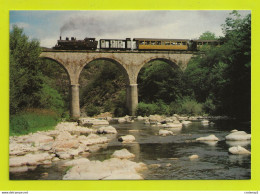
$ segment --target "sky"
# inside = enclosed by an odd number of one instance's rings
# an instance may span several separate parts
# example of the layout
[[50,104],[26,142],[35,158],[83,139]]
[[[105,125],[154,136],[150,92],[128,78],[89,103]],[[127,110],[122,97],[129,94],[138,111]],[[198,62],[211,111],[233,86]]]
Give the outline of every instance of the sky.
[[[172,11],[125,11],[120,11],[10,11],[10,29],[11,31],[14,24],[24,29],[24,33],[31,39],[39,39],[41,47],[54,47],[61,34],[63,40],[66,37],[75,37],[79,40],[88,37],[100,39],[101,38],[121,39],[130,38],[150,38],[197,39],[203,33],[207,31],[213,32],[217,36],[223,36],[221,25],[225,23],[225,20],[233,10],[215,11]],[[238,12],[243,16],[245,16],[251,12],[246,10]]]

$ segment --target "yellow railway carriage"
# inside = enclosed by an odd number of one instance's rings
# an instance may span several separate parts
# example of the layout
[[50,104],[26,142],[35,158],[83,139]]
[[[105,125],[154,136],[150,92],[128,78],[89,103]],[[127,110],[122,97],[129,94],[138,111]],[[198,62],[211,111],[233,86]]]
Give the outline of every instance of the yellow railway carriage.
[[189,40],[187,39],[163,39],[145,38],[134,38],[133,41],[134,41],[136,45],[136,49],[141,50],[188,50],[188,46]]

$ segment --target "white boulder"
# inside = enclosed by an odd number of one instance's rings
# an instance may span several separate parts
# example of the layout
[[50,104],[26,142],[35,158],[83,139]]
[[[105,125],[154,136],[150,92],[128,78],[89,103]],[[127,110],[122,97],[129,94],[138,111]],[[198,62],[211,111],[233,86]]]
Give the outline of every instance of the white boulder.
[[159,130],[159,135],[162,136],[173,135],[173,132],[172,131],[164,130],[160,129],[162,130]]
[[233,147],[229,148],[229,152],[233,154],[239,155],[242,154],[251,154],[251,152],[240,146],[235,146],[237,147]]
[[246,132],[242,131],[235,131],[237,132],[233,132],[225,137],[226,140],[234,141],[238,141],[249,140],[251,139],[251,134],[247,134]]
[[209,136],[197,138],[196,140],[199,141],[219,141],[219,137],[218,139],[215,135],[209,135]]
[[111,157],[114,158],[125,159],[134,158],[135,156],[135,155],[131,153],[126,149],[121,149],[123,150],[117,150],[113,153]]
[[111,158],[111,159],[103,161],[104,162],[98,161],[90,161],[85,164],[77,165],[73,167],[67,172],[63,178],[65,180],[95,180],[112,179],[116,180],[129,179],[144,179],[137,173],[143,170],[147,169],[146,165],[142,163],[138,163],[130,161],[125,159]]
[[102,134],[102,133],[105,134],[116,134],[117,132],[117,131],[114,127],[110,126],[106,126],[108,127],[102,127],[97,130],[97,133]]

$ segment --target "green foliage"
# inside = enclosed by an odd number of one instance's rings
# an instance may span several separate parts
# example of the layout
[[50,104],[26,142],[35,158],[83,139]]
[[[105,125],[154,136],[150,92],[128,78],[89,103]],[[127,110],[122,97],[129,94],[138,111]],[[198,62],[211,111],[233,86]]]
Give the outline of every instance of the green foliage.
[[155,104],[147,104],[143,102],[140,102],[137,107],[136,114],[142,116],[147,116],[151,115],[156,114],[156,110],[158,110],[157,105]]
[[[80,97],[81,107],[86,110],[88,115],[95,115],[101,112],[110,112],[117,116],[122,116],[127,114],[126,103],[126,84],[125,75],[120,70],[117,65],[111,62],[104,60],[97,60],[99,61],[94,61],[90,64],[85,67],[81,74],[80,80],[80,84],[82,89],[80,92]],[[88,111],[90,107],[90,112]]]
[[195,100],[190,98],[191,97],[185,97],[181,99],[179,99],[176,101],[171,103],[170,106],[170,114],[178,114],[195,115],[199,115],[203,114],[203,104],[199,103]]
[[147,103],[151,103],[160,99],[165,103],[169,103],[174,100],[181,96],[182,90],[182,72],[180,69],[172,67],[172,66],[164,62],[160,61],[154,61],[144,66],[140,71],[138,78],[139,94],[139,100]]
[[35,132],[41,130],[48,130],[53,128],[59,122],[59,118],[57,114],[54,112],[49,110],[31,109],[30,110],[26,110],[26,111],[19,114],[10,116],[10,135],[20,135],[27,134],[31,132]]
[[211,48],[205,51],[205,55],[197,57],[191,60],[184,74],[184,79],[186,91],[188,91],[190,96],[192,96],[199,102],[204,103],[204,110],[212,114],[223,114],[245,119],[250,119],[251,85],[251,14],[243,18],[234,10],[227,19],[225,25],[222,25],[225,36],[221,39],[225,42],[223,46]]
[[215,34],[209,31],[207,31],[203,33],[199,38],[199,39],[204,40],[216,40],[217,38]]
[[86,112],[88,116],[93,116],[97,115],[101,113],[100,108],[92,104],[90,104],[86,106],[85,111]]
[[55,71],[55,69],[49,69],[44,67],[47,62],[43,62],[39,57],[41,50],[39,45],[39,41],[35,40],[31,40],[23,33],[23,29],[18,28],[17,26],[13,26],[13,28],[10,34],[10,114],[12,115],[17,114],[25,109],[32,108],[41,108],[55,110],[62,114],[64,107],[64,101],[61,97],[57,90],[52,86],[55,78],[49,78],[48,75],[51,72]]

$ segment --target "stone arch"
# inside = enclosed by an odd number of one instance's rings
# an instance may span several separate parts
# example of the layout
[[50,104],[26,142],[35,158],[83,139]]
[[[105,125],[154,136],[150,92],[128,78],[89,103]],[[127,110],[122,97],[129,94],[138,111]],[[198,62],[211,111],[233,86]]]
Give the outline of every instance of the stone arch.
[[60,65],[60,68],[61,66],[63,70],[64,69],[69,79],[69,84],[71,85],[72,82],[71,77],[71,76],[68,70],[64,65],[63,63],[58,60],[55,59],[51,57],[44,56],[40,58],[45,59],[47,59],[55,62]]
[[172,60],[161,57],[154,57],[147,59],[146,61],[145,59],[139,67],[138,72],[137,70],[136,82],[137,84],[137,81],[140,71],[144,66],[145,65],[150,62],[156,61],[157,60],[162,61],[169,64],[171,66],[176,69],[181,68],[177,65],[177,61],[175,59],[174,61]]
[[123,65],[122,64],[124,63],[122,63],[117,60],[112,58],[103,57],[99,57],[86,61],[79,73],[78,78],[78,82],[80,77],[82,70],[83,72],[84,67],[85,67],[92,62],[100,60],[103,60],[108,61],[115,64],[120,70],[123,74],[127,85],[131,84],[130,83],[130,80],[129,75],[127,71]]

